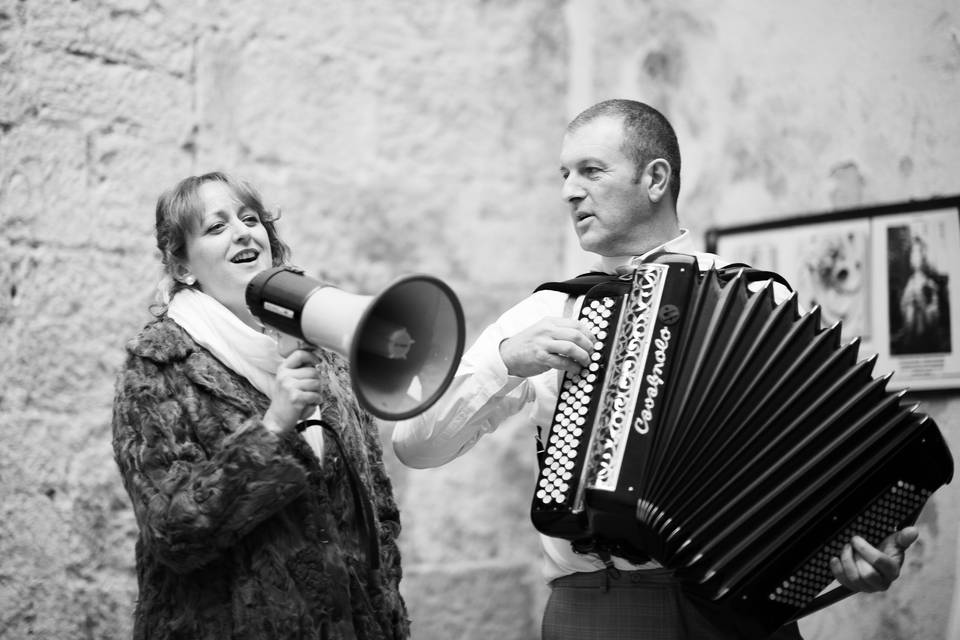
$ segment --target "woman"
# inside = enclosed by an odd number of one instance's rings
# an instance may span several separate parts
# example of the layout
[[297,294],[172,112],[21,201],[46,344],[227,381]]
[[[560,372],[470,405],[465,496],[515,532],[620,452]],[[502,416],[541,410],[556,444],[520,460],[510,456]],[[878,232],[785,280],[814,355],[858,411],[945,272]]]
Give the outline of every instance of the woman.
[[[305,638],[357,639],[406,638],[410,627],[399,590],[398,513],[382,462],[378,433],[369,415],[360,410],[351,391],[346,363],[333,352],[297,350],[284,359],[245,304],[245,284],[261,270],[286,263],[289,254],[258,194],[248,185],[218,172],[185,179],[159,198],[156,210],[156,238],[165,273],[157,315],[127,347],[128,358],[118,377],[113,422],[113,450],[140,527],[136,550],[139,596],[135,614],[135,639]],[[307,417],[317,426],[298,432]]]

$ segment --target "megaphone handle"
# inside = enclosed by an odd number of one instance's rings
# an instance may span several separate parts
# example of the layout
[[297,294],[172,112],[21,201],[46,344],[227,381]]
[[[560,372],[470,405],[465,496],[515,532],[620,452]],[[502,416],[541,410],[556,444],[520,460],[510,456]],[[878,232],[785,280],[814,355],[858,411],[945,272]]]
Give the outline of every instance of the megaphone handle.
[[298,349],[303,349],[312,350],[313,346],[294,336],[278,331],[272,331],[275,337],[277,342],[278,353],[285,358]]
[[360,477],[347,454],[340,435],[335,428],[324,420],[308,419],[297,424],[296,429],[299,433],[311,426],[319,426],[323,429],[325,434],[329,435],[337,447],[347,473],[349,483],[354,503],[354,509],[361,521],[359,531],[361,546],[366,546],[366,553],[370,570],[374,572],[380,568],[379,533],[376,524],[372,502],[364,492]]

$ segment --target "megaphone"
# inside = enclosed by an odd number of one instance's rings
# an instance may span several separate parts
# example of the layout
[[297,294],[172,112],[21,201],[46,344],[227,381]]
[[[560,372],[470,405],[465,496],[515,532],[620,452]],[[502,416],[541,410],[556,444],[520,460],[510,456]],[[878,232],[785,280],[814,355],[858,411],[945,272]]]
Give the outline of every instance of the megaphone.
[[464,317],[460,303],[450,287],[435,277],[419,274],[398,278],[376,296],[352,294],[305,275],[303,271],[292,267],[274,267],[258,274],[248,283],[245,294],[246,302],[251,311],[264,325],[304,343],[303,348],[326,347],[346,357],[350,365],[352,387],[360,404],[377,417],[388,420],[402,420],[422,413],[437,401],[449,385],[458,367],[464,344]]

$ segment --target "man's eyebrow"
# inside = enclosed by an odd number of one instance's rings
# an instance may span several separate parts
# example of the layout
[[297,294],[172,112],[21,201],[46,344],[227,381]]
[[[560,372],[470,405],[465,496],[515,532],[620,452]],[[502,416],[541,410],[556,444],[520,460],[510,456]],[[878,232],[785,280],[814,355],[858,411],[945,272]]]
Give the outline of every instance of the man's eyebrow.
[[[586,157],[579,158],[569,164],[570,166],[579,167],[590,164],[597,164],[606,166],[608,164],[603,160],[594,156],[584,156]],[[569,169],[567,164],[560,164],[560,172]]]

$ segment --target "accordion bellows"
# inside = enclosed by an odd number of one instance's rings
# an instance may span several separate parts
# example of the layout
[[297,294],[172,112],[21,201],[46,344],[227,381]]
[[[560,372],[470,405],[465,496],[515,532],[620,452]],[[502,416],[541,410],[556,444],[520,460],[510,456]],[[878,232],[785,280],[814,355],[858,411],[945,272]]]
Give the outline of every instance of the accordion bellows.
[[579,317],[592,327],[597,340],[591,364],[575,375],[565,374],[542,457],[530,514],[538,531],[571,540],[578,549],[604,550],[629,558],[651,557],[674,572],[687,591],[745,618],[748,634],[760,636],[803,614],[833,579],[828,563],[855,534],[876,545],[889,534],[914,522],[930,494],[952,478],[953,459],[934,421],[885,387],[890,376],[873,377],[874,359],[858,360],[858,340],[841,345],[840,326],[821,327],[818,309],[800,314],[795,295],[778,304],[769,283],[754,293],[740,274],[724,282],[715,269],[700,272],[694,257],[666,253],[638,268],[633,277],[595,286],[584,297]]

